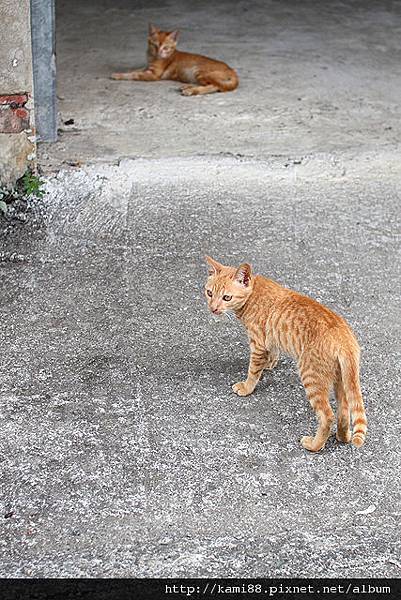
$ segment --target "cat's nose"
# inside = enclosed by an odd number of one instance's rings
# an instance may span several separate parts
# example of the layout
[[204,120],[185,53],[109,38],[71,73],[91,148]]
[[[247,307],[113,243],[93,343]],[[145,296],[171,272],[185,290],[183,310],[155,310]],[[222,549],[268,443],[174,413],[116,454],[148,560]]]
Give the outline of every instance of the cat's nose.
[[215,314],[216,314],[220,311],[218,310],[220,309],[216,308],[211,311]]

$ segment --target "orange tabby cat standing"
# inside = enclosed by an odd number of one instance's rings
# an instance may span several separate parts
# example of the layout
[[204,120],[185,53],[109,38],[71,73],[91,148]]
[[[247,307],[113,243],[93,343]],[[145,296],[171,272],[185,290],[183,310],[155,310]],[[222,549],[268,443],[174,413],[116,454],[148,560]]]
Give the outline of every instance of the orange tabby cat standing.
[[180,92],[185,96],[200,95],[218,92],[226,92],[235,90],[238,86],[238,77],[235,71],[223,62],[200,55],[182,52],[176,50],[178,35],[178,31],[167,32],[161,31],[152,25],[149,25],[148,48],[148,66],[143,70],[136,70],[124,73],[113,73],[111,77],[117,80],[153,81],[166,80],[173,80],[189,84],[182,87]]
[[[250,346],[250,360],[247,379],[233,385],[234,392],[243,397],[253,393],[264,369],[273,369],[278,360],[280,350],[293,356],[297,359],[300,376],[310,403],[316,414],[319,425],[314,437],[306,436],[301,439],[301,443],[307,450],[315,452],[323,448],[330,434],[334,416],[329,401],[330,390],[334,387],[338,407],[337,418],[337,439],[345,443],[352,442],[357,448],[363,444],[366,436],[367,424],[359,379],[359,363],[360,351],[358,343],[351,329],[344,319],[316,301],[297,292],[290,290],[271,280],[259,275],[254,276],[250,265],[246,263],[237,268],[224,266],[211,258],[205,257],[210,269],[205,291],[209,309],[215,314],[221,314],[231,309],[247,329]],[[350,424],[351,414],[353,421],[353,431],[351,435]]]

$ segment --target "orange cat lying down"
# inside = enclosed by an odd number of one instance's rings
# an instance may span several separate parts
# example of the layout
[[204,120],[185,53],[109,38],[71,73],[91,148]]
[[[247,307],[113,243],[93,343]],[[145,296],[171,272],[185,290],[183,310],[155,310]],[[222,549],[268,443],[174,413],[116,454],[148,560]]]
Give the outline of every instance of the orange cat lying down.
[[228,92],[236,89],[238,85],[238,78],[235,71],[223,62],[208,58],[200,55],[176,51],[178,31],[166,32],[161,31],[149,24],[148,49],[148,66],[143,70],[138,70],[122,73],[113,73],[111,77],[117,80],[155,81],[164,80],[173,80],[182,82],[191,85],[186,85],[181,88],[181,93],[186,96],[205,94],[217,92]]
[[[352,442],[357,448],[363,444],[366,436],[367,424],[359,379],[359,345],[351,329],[344,319],[313,299],[286,288],[275,282],[262,276],[253,275],[250,264],[242,264],[238,268],[225,266],[206,256],[209,267],[209,276],[206,283],[205,292],[210,311],[217,315],[231,310],[247,329],[250,346],[250,360],[247,379],[233,385],[233,391],[240,396],[247,396],[253,392],[264,370],[275,368],[281,351],[296,357],[300,376],[310,403],[316,414],[319,425],[314,437],[306,436],[301,439],[302,446],[310,451],[320,451],[329,437],[334,417],[329,401],[330,389],[334,387],[338,407],[337,418],[337,439],[345,443]],[[353,419],[353,431],[351,435],[350,420],[351,414]]]

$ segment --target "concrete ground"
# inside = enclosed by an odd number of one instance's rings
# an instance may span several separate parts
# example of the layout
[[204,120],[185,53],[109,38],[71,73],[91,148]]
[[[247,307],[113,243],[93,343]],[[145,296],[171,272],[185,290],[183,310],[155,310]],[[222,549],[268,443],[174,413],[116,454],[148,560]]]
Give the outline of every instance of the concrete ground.
[[[345,151],[353,155],[394,150],[401,136],[400,80],[401,76],[401,3],[378,0],[341,1],[253,0],[213,2],[209,0],[85,0],[57,0],[57,61],[61,137],[56,144],[44,146],[40,152],[41,162],[46,169],[83,161],[116,161],[123,157],[161,157],[224,154],[229,152],[257,158],[281,155],[298,159],[319,152],[337,154]],[[187,98],[179,94],[180,83],[166,81],[155,83],[111,81],[112,71],[144,67],[149,20],[167,29],[181,28],[180,48],[209,55],[226,61],[239,72],[240,87],[233,93]],[[73,118],[74,125],[63,124]]]
[[[63,119],[76,118],[77,132],[63,133],[58,144],[42,147],[42,164],[47,173],[47,197],[23,210],[19,204],[0,223],[1,310],[0,447],[1,507],[0,576],[68,576],[297,576],[400,577],[400,383],[400,182],[396,80],[398,71],[396,35],[400,28],[399,4],[319,2],[320,21],[313,3],[272,2],[245,4],[210,4],[210,18],[204,3],[172,3],[161,12],[157,3],[130,10],[120,1],[95,14],[84,42],[72,10],[59,41],[59,70],[75,69],[76,79],[61,79]],[[247,340],[238,322],[213,318],[206,309],[203,293],[205,252],[228,264],[248,259],[258,271],[323,302],[348,318],[362,345],[362,385],[369,423],[368,443],[360,450],[337,444],[333,436],[324,451],[313,456],[301,448],[298,439],[316,426],[292,361],[284,357],[249,398],[234,396],[230,385],[245,375],[248,357]],[[182,25],[186,44],[203,51],[206,25],[208,49],[239,68],[243,84],[237,93],[196,99],[177,96],[174,83],[137,87],[105,81],[107,72],[132,62],[108,32],[116,32],[139,57],[144,26],[149,19]],[[93,93],[85,75],[98,84],[95,105],[83,101],[83,92]],[[137,120],[121,116],[135,90],[142,101],[130,107]],[[64,169],[73,161],[109,163]],[[68,3],[91,16],[91,3]],[[61,45],[72,51],[69,67]],[[92,41],[87,56],[80,45]],[[270,77],[260,79],[265,64]],[[94,36],[96,22],[104,35]]]
[[[2,260],[2,319],[1,438],[2,500],[1,575],[12,576],[400,576],[400,327],[400,242],[399,181],[380,178],[357,181],[344,178],[295,180],[289,175],[277,177],[262,164],[232,159],[169,159],[156,161],[128,161],[117,167],[92,167],[72,173],[62,172],[49,182],[45,215],[8,229]],[[369,438],[360,451],[331,440],[324,452],[314,456],[301,449],[298,439],[316,426],[292,361],[283,357],[276,371],[266,376],[254,395],[244,399],[231,393],[231,384],[245,376],[248,354],[246,337],[237,322],[215,319],[207,312],[203,295],[205,251],[229,264],[249,259],[257,270],[322,301],[346,317],[356,330],[363,348],[362,383],[369,421]]]

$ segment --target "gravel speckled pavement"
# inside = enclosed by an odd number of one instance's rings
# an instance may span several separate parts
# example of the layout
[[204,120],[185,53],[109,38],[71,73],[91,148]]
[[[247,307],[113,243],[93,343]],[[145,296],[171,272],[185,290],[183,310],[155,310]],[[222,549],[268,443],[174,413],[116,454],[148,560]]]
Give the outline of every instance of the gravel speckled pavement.
[[[89,167],[49,178],[44,206],[30,209],[23,222],[0,220],[1,325],[0,434],[1,504],[0,575],[8,577],[203,576],[400,576],[400,383],[400,177],[360,171],[364,176],[348,176],[338,163],[278,164],[229,158],[205,158],[124,161],[118,166]],[[313,455],[300,448],[299,437],[314,430],[315,423],[292,361],[284,356],[275,371],[266,375],[254,394],[242,399],[232,393],[231,384],[245,375],[248,357],[246,337],[238,322],[213,318],[206,309],[203,293],[205,252],[228,264],[249,259],[255,270],[314,297],[345,316],[356,331],[362,347],[362,384],[369,422],[367,443],[360,451],[331,439],[323,452]]]

